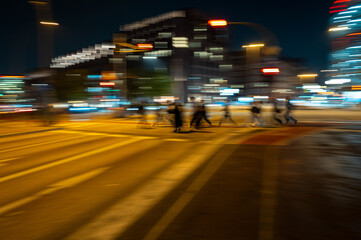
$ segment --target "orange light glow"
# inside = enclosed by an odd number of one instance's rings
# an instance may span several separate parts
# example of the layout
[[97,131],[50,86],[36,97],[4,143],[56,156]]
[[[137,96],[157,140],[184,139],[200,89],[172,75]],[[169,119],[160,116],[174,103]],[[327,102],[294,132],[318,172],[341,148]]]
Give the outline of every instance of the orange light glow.
[[137,47],[141,49],[153,49],[153,45],[151,44],[137,44]]
[[350,36],[361,35],[361,32],[357,33],[348,34],[347,36]]
[[112,71],[104,71],[100,74],[102,75],[102,80],[114,80],[118,79],[116,73]]
[[0,76],[0,78],[27,78],[24,76],[8,76],[4,75],[6,76]]
[[279,74],[280,71],[279,68],[264,68],[260,71],[262,71],[264,75],[275,75]]
[[99,85],[103,87],[114,87],[115,85],[115,83],[113,82],[100,82]]
[[215,27],[226,27],[228,24],[226,20],[222,19],[217,19],[219,20],[209,20],[208,23],[210,26]]
[[357,85],[359,86],[352,86],[351,90],[361,90],[361,85]]

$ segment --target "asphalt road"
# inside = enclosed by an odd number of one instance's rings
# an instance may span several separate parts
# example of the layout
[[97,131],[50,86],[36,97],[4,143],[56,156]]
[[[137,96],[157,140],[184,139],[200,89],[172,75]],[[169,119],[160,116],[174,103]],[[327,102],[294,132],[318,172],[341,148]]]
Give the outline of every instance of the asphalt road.
[[185,128],[181,134],[172,133],[170,127],[143,128],[131,121],[127,123],[120,120],[97,120],[99,121],[61,123],[47,128],[40,128],[27,123],[8,123],[2,126],[4,130],[0,136],[0,239],[146,239],[361,239],[361,219],[357,213],[361,212],[360,142],[361,128],[356,125],[344,124],[314,124],[277,128],[234,128],[228,125],[222,128],[205,128],[198,131],[189,131]]

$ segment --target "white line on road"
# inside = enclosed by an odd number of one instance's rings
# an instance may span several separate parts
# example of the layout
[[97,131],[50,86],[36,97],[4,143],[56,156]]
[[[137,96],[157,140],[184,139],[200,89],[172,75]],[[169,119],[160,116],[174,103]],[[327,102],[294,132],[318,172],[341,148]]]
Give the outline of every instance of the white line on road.
[[66,238],[66,240],[91,239],[96,240],[108,240],[117,239],[130,226],[154,206],[162,199],[184,179],[192,173],[196,169],[216,153],[221,146],[231,137],[227,135],[213,141],[212,144],[206,145],[202,145],[192,154],[188,155],[180,161],[175,163],[170,168],[154,177],[152,180],[146,183],[134,193],[124,199],[121,200],[91,222],[83,226],[77,231]]
[[19,150],[23,149],[28,148],[39,146],[51,144],[64,141],[70,140],[78,138],[81,138],[78,136],[74,137],[72,137],[63,139],[59,139],[52,141],[43,142],[34,144],[21,146],[7,149],[1,150],[0,149],[0,153],[8,152],[13,151]]
[[230,145],[231,149],[223,155],[217,154],[213,159],[195,180],[187,189],[181,196],[168,210],[163,216],[153,227],[143,239],[144,240],[156,240],[164,231],[169,225],[178,215],[189,203],[209,180],[214,174],[221,166],[228,157],[236,150],[237,146],[235,145]]
[[90,151],[70,157],[66,158],[37,167],[16,173],[3,177],[0,178],[0,183],[20,177],[33,173],[53,167],[66,163],[74,161],[83,158],[106,151],[122,146],[133,143],[140,140],[141,139],[129,139],[129,140],[109,145],[109,146],[104,147]]
[[103,136],[109,137],[126,138],[132,138],[145,140],[146,139],[157,139],[157,137],[145,136],[136,136],[132,135],[116,134],[107,133],[93,132],[85,132],[79,131],[73,130],[75,131],[69,130],[59,130],[56,132],[65,133],[70,133],[75,134],[73,133],[86,135]]
[[16,201],[1,207],[0,208],[0,215],[33,201],[45,195],[50,194],[59,190],[76,186],[77,185],[106,171],[110,167],[102,167],[80,175],[70,178],[61,181],[51,185],[46,189],[42,191],[30,196]]

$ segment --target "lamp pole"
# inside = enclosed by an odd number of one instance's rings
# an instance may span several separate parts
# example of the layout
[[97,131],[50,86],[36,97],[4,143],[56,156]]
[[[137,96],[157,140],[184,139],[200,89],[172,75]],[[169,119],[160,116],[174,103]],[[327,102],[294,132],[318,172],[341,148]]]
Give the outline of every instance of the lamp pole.
[[51,0],[41,1],[27,1],[34,6],[36,14],[37,27],[38,59],[38,67],[40,68],[49,66],[53,55],[54,44],[53,27],[60,25],[57,23],[52,21]]

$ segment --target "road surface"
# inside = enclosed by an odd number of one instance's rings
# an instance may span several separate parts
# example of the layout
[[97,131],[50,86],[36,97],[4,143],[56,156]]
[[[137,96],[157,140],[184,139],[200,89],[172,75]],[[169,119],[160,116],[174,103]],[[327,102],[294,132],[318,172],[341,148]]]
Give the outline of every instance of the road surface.
[[3,132],[0,136],[0,239],[146,239],[357,239],[361,239],[361,219],[357,213],[361,212],[361,187],[360,163],[361,127],[356,124],[312,124],[275,128],[244,128],[227,126],[220,128],[204,128],[198,131],[189,131],[186,127],[181,134],[173,133],[169,127],[144,128],[130,121],[126,123],[120,119],[62,123],[49,127],[37,127],[27,123],[7,123],[2,125]]

